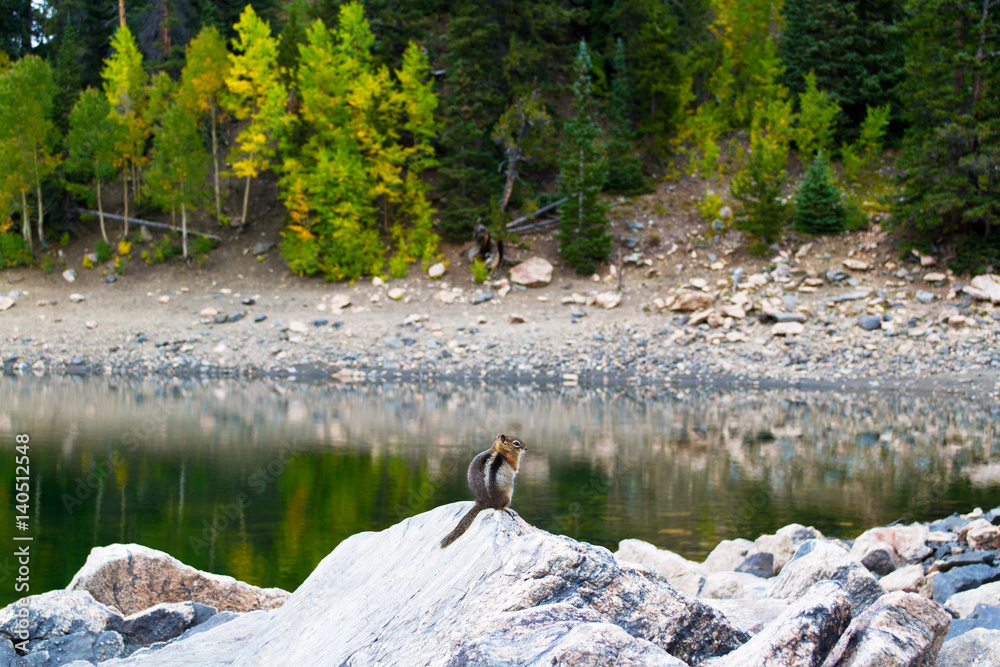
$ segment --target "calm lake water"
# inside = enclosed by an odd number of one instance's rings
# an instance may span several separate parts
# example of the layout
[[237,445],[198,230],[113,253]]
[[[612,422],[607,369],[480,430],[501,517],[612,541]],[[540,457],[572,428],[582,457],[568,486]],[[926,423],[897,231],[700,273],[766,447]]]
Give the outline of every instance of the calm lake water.
[[[444,503],[471,498],[464,478],[468,462],[500,432],[521,436],[528,446],[512,506],[535,526],[615,549],[620,539],[636,537],[701,560],[722,538],[754,537],[792,522],[813,525],[828,535],[852,538],[865,529],[904,517],[918,521],[1000,504],[1000,409],[993,398],[871,393],[700,390],[695,388],[577,388],[470,384],[400,385],[314,385],[260,381],[140,380],[0,377],[0,498],[0,605],[15,600],[14,535],[32,535],[31,593],[66,586],[93,546],[132,541],[165,551],[198,568],[231,575],[257,585],[294,589],[341,540],[360,531],[377,530]],[[15,434],[30,435],[30,519],[27,533],[16,529]]]

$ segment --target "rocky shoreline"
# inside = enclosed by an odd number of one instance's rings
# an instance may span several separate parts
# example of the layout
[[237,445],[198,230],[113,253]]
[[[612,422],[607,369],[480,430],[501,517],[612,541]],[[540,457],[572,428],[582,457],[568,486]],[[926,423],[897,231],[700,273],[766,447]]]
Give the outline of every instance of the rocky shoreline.
[[553,281],[550,265],[541,278],[507,276],[488,285],[455,285],[450,275],[327,287],[301,281],[267,287],[238,280],[223,282],[204,276],[188,285],[172,280],[151,287],[122,281],[80,287],[54,277],[11,278],[20,286],[2,295],[0,354],[4,372],[12,375],[221,376],[351,380],[363,379],[502,376],[516,379],[576,383],[632,382],[641,383],[721,381],[736,384],[908,387],[916,380],[931,388],[976,384],[976,391],[998,392],[1000,380],[1000,279],[987,274],[967,284],[944,272],[876,271],[863,261],[848,259],[825,271],[801,251],[795,254],[782,253],[759,271],[723,268],[717,260],[704,275],[667,286],[650,285],[633,277],[618,292],[615,281]]
[[0,610],[0,665],[7,667],[203,665],[336,664],[584,664],[710,666],[991,665],[1000,663],[1000,507],[930,522],[873,527],[850,542],[827,538],[813,528],[794,524],[754,540],[725,540],[700,564],[637,540],[624,540],[616,553],[542,531],[502,512],[486,512],[451,548],[440,550],[438,540],[467,508],[468,503],[454,503],[411,518],[381,532],[358,534],[342,542],[295,592],[256,588],[229,578],[196,571],[165,554],[134,544],[96,548],[66,589],[31,596]]

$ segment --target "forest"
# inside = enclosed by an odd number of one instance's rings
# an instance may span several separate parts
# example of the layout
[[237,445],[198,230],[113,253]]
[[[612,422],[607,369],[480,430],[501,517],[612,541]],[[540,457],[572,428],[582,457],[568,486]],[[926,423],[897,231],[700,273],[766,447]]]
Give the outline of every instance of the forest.
[[[248,195],[265,172],[274,179],[285,214],[281,251],[292,272],[337,280],[379,275],[397,277],[435,260],[441,240],[467,242],[478,224],[504,238],[509,222],[559,202],[559,252],[567,267],[590,274],[613,250],[607,204],[613,196],[632,197],[681,178],[702,178],[707,185],[698,206],[709,228],[725,204],[735,212],[725,223],[745,232],[749,251],[761,254],[786,235],[833,234],[879,224],[897,233],[901,250],[947,245],[955,271],[977,273],[1000,264],[1000,0],[402,0],[256,0],[247,5],[218,0],[0,0],[0,267],[35,264],[51,271],[53,242],[99,227],[98,258],[124,271],[136,232],[128,218],[167,212],[181,233],[142,251],[145,262],[203,255],[212,242],[187,234],[191,211],[203,212],[224,227],[241,229],[254,223]],[[110,192],[125,221],[105,219]]]

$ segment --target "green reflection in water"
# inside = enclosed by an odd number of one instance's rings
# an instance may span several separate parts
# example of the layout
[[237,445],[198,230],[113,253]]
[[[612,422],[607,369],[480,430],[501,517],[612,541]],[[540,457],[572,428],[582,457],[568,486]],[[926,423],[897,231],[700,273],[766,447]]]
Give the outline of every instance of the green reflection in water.
[[828,535],[851,539],[866,528],[904,517],[918,521],[1000,504],[1000,413],[989,399],[924,395],[698,391],[692,389],[495,387],[477,384],[324,386],[274,382],[34,379],[0,378],[0,439],[7,453],[0,464],[0,541],[12,556],[0,555],[0,604],[16,599],[12,553],[15,533],[14,434],[31,436],[32,593],[65,586],[94,546],[133,541],[170,553],[193,567],[231,575],[254,584],[294,589],[340,541],[357,532],[380,529],[441,504],[470,498],[464,477],[467,464],[499,431],[520,436],[529,445],[512,506],[534,526],[615,549],[619,540],[634,536],[700,561],[721,539],[758,536],[792,522],[813,525]]

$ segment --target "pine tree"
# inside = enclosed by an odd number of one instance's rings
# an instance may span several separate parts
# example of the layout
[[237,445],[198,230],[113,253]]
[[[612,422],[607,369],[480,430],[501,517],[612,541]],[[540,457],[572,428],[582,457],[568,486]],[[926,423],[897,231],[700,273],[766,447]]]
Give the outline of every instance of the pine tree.
[[832,182],[827,161],[821,150],[807,170],[803,180],[798,189],[795,200],[795,212],[792,219],[793,225],[798,231],[814,235],[839,233],[845,229],[846,217],[839,190]]
[[999,8],[995,2],[928,0],[915,4],[906,25],[907,79],[902,98],[910,123],[898,165],[902,169],[901,184],[905,191],[892,210],[895,223],[921,235],[937,237],[950,234],[990,236],[1000,212],[1000,81],[1000,59],[989,49],[1000,40]]
[[229,59],[224,40],[218,30],[212,26],[207,26],[187,45],[185,65],[181,75],[180,100],[192,111],[201,116],[208,115],[210,120],[210,131],[215,214],[217,222],[222,223],[219,155],[218,142],[218,124],[220,120],[222,101],[226,88],[226,78],[229,73]]
[[109,242],[104,219],[101,187],[103,183],[113,178],[115,173],[114,163],[116,158],[121,126],[112,116],[112,109],[105,96],[93,88],[88,88],[78,99],[69,116],[69,131],[65,141],[68,154],[65,166],[68,173],[83,178],[95,187],[101,233],[105,242]]
[[44,236],[44,205],[42,195],[42,181],[53,173],[61,159],[54,148],[58,137],[52,118],[53,107],[56,91],[51,68],[47,62],[33,54],[22,58],[0,76],[0,151],[6,154],[5,165],[8,181],[21,196],[22,225],[26,240],[30,242],[30,214],[27,204],[27,193],[34,190],[36,198],[38,239],[43,247],[47,246]]
[[596,122],[591,79],[592,64],[586,43],[581,41],[574,69],[576,76],[573,86],[573,117],[565,123],[563,149],[560,161],[560,194],[570,200],[560,207],[561,218],[558,237],[560,254],[568,266],[582,274],[594,273],[599,262],[606,260],[610,254],[612,238],[609,232],[606,208],[599,200],[599,193],[606,179],[606,161],[600,145],[601,132]]
[[625,52],[622,40],[618,38],[612,62],[614,73],[611,80],[611,88],[607,108],[607,112],[610,128],[610,139],[608,147],[608,176],[606,186],[609,190],[620,192],[639,192],[645,190],[647,186],[633,145],[634,135],[630,128],[629,107],[630,92],[626,64]]
[[506,101],[506,85],[502,64],[495,54],[504,50],[499,7],[485,0],[461,0],[455,3],[445,39],[448,49],[444,57],[445,75],[442,104],[443,125],[440,136],[440,191],[442,195],[441,228],[444,236],[453,242],[469,239],[476,221],[488,221],[491,203],[503,187],[503,176],[496,170],[502,159],[498,144],[491,140],[492,129]]
[[780,55],[785,69],[780,81],[798,95],[806,90],[805,76],[811,71],[815,72],[818,87],[830,94],[843,110],[843,117],[849,128],[855,128],[863,121],[867,107],[888,103],[897,108],[898,88],[904,77],[903,35],[904,0],[785,0],[782,9],[785,23],[780,42]]
[[229,55],[230,69],[225,78],[228,94],[225,98],[226,109],[238,120],[246,122],[236,139],[237,149],[233,163],[233,170],[237,178],[246,178],[240,223],[246,226],[250,183],[262,170],[270,168],[275,153],[274,138],[287,122],[285,110],[287,102],[287,90],[281,79],[277,62],[278,40],[272,37],[269,24],[258,17],[252,6],[248,4],[235,27],[237,37],[233,43],[234,53]]
[[750,251],[759,254],[766,252],[768,245],[779,239],[787,218],[787,207],[781,195],[786,179],[786,164],[792,133],[790,121],[792,117],[791,104],[787,97],[787,90],[776,84],[767,90],[768,96],[754,110],[751,121],[749,153],[732,179],[729,190],[739,204],[734,214],[734,227],[749,234],[753,240]]
[[122,26],[116,32],[112,40],[112,55],[106,62],[102,73],[105,94],[123,128],[118,149],[117,165],[121,171],[123,184],[124,224],[123,237],[128,235],[129,190],[128,185],[130,178],[133,184],[133,198],[138,200],[138,168],[145,160],[145,144],[149,133],[150,125],[145,113],[148,101],[146,87],[147,75],[143,66],[142,58],[131,32],[127,26]]

